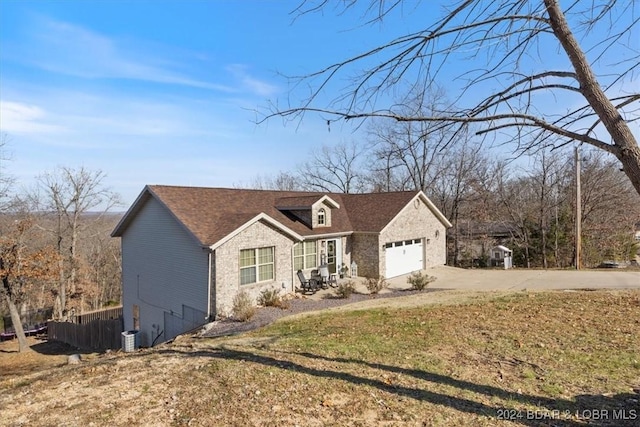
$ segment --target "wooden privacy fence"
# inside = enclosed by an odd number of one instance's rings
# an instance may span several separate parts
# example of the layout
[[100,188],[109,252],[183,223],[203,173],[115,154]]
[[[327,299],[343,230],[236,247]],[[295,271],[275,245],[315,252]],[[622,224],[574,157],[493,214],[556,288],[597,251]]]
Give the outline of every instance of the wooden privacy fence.
[[122,344],[123,320],[121,316],[115,319],[99,320],[93,320],[87,323],[79,324],[67,322],[48,322],[48,339],[60,341],[79,348],[90,350],[120,349]]
[[71,316],[69,318],[69,322],[80,324],[87,324],[95,320],[107,320],[120,318],[123,315],[122,306],[118,306],[112,308],[102,309]]

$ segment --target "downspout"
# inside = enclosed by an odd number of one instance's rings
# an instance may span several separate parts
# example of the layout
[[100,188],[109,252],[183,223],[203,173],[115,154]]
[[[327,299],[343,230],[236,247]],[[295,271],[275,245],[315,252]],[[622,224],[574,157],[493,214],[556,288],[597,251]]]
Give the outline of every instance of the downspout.
[[211,321],[211,290],[212,284],[211,275],[212,259],[212,255],[213,251],[209,250],[208,253],[208,275],[207,298],[207,314],[206,319],[207,321]]
[[294,253],[293,248],[293,244],[291,247],[291,293],[295,295],[296,291],[296,280],[298,280],[298,273],[294,267],[294,263],[293,256]]

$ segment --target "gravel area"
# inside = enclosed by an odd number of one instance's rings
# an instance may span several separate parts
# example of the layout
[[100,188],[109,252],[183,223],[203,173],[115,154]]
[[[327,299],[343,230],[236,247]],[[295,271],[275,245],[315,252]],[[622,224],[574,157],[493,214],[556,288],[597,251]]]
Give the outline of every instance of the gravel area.
[[288,300],[289,304],[289,308],[285,309],[270,307],[264,307],[258,308],[257,312],[249,321],[243,322],[226,319],[216,321],[206,325],[201,335],[203,337],[219,337],[233,335],[253,330],[268,325],[281,318],[299,313],[315,311],[346,305],[373,299],[382,299],[413,295],[417,293],[425,293],[433,290],[415,291],[417,290],[391,290],[387,289],[386,292],[375,295],[355,293],[346,299],[337,298],[329,294],[325,295],[321,298],[307,298],[297,295],[296,298]]

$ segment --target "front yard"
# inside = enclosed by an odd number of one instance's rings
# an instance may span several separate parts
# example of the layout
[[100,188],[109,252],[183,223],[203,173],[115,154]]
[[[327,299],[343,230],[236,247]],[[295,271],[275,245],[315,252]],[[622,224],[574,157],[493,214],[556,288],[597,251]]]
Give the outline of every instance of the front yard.
[[[228,338],[182,337],[170,344],[126,354],[89,355],[81,365],[64,365],[63,358],[42,369],[30,364],[34,371],[4,369],[4,360],[17,357],[3,343],[0,349],[0,363],[4,371],[0,380],[0,403],[3,425],[246,425],[479,425],[574,426],[587,425],[636,426],[640,419],[640,291],[601,291],[551,292],[499,294],[460,303],[404,308],[377,308],[359,311],[341,310],[283,320],[259,331]],[[61,357],[37,355],[42,358]]]

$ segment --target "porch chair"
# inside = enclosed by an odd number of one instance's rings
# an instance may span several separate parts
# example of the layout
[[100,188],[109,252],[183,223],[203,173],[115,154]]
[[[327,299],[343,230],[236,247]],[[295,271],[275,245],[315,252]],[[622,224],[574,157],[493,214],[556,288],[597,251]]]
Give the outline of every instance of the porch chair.
[[329,267],[327,264],[323,264],[319,266],[319,273],[321,277],[321,283],[324,288],[326,288],[330,285],[333,286],[336,282],[335,275],[329,273]]
[[312,279],[316,281],[318,285],[318,288],[324,288],[325,286],[325,282],[324,278],[319,271],[320,270],[315,269],[311,270],[310,277]]
[[302,270],[298,270],[297,275],[299,279],[301,285],[302,293],[308,292],[315,293],[321,286],[320,282],[314,278],[306,279]]

